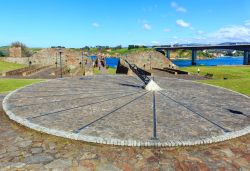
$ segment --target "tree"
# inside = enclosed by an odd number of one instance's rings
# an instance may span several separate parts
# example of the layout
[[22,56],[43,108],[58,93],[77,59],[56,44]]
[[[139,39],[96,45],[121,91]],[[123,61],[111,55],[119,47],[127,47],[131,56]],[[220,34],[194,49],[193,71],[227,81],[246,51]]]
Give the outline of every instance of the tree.
[[118,50],[116,49],[122,49],[122,45],[119,45],[113,48],[114,49]]
[[5,55],[1,50],[0,53],[0,57],[4,57]]
[[134,49],[135,47],[135,45],[129,45],[128,48],[128,50]]
[[82,48],[84,49],[83,50],[89,51],[90,49],[90,47],[86,46]]

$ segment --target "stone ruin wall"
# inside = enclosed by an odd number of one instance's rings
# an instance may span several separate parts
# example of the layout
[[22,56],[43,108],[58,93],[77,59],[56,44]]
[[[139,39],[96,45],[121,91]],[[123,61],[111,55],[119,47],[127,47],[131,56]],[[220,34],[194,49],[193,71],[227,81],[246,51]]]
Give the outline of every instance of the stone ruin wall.
[[[176,68],[176,66],[168,59],[162,54],[159,52],[155,51],[151,50],[153,51],[137,52],[133,53],[128,55],[127,58],[128,62],[136,64],[139,67],[146,70],[150,70],[150,68],[159,68],[172,67]],[[124,65],[122,62],[122,61],[120,62]]]
[[[58,51],[55,49],[47,48],[49,49],[43,49],[36,53],[32,56],[32,59],[36,61],[36,63],[38,63],[44,65],[54,65],[57,60],[58,65],[60,63],[60,59]],[[67,65],[70,66],[75,66],[79,65],[81,54],[81,52],[75,51],[68,49],[63,49],[62,57],[62,63]]]
[[[29,63],[29,59],[32,63],[32,65],[43,65],[41,66],[48,65],[55,65],[56,60],[59,66],[60,61],[59,54],[56,49],[48,48],[45,49],[43,49],[32,55],[32,57],[22,57],[18,58],[13,56],[8,57],[4,57],[0,58],[0,59],[4,61],[28,65]],[[62,57],[62,61],[63,65],[67,64],[66,65],[74,68],[74,67],[78,66],[80,61],[81,61],[81,52],[76,51],[69,49],[63,49]]]
[[[158,52],[151,50],[153,51],[137,52],[129,54],[127,58],[130,63],[134,63],[135,64],[139,67],[146,70],[150,70],[150,65],[152,69],[153,68],[162,68],[172,66],[176,67],[175,65],[162,54]],[[48,48],[40,50],[31,57],[24,57],[20,58],[14,57],[6,57],[0,58],[2,60],[15,63],[24,64],[28,65],[29,63],[29,59],[32,63],[32,65],[55,65],[56,59],[57,59],[58,66],[60,62],[59,59],[59,55],[56,49]],[[63,65],[67,64],[66,65],[72,68],[79,67],[79,62],[83,61],[81,59],[81,51],[77,51],[70,49],[63,49],[62,57],[62,61]],[[121,59],[121,63],[124,65],[122,61]]]
[[21,58],[22,56],[22,51],[21,47],[10,47],[9,50],[9,56],[12,57],[17,58]]

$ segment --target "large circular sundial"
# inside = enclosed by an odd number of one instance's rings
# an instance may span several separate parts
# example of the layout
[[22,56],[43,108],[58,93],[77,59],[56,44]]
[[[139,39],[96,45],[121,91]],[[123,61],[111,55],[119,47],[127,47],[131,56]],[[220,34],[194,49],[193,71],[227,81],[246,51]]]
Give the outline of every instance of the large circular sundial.
[[50,134],[67,138],[89,142],[129,146],[178,146],[202,144],[217,142],[233,138],[244,135],[250,132],[250,98],[246,96],[224,89],[185,80],[174,79],[158,77],[154,77],[155,82],[163,89],[159,91],[149,91],[142,88],[143,84],[137,77],[114,75],[116,76],[101,75],[79,78],[69,78],[53,80],[32,85],[18,90],[10,94],[4,99],[3,106],[6,113],[13,120],[32,129]]

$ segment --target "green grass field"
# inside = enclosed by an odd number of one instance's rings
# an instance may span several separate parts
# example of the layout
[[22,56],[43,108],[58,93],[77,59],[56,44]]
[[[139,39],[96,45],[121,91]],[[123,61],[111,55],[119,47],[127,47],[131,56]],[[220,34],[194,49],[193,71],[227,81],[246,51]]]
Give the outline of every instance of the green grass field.
[[[209,67],[201,66],[199,66],[200,70],[201,70],[201,75],[205,75],[208,73],[213,74],[214,79],[208,80],[202,80],[198,82],[200,82],[218,86],[233,90],[246,95],[250,96],[250,66],[238,66],[240,67],[232,66],[231,66]],[[18,88],[35,83],[43,81],[44,80],[39,80],[19,79],[0,79],[0,93],[12,91]],[[189,67],[187,68],[183,68],[183,70],[193,73],[197,73],[197,69],[198,67]],[[110,67],[108,70],[108,74],[114,74],[116,73],[116,69]],[[100,74],[100,72],[97,67],[96,69],[95,67],[94,73],[96,74]],[[225,76],[228,79],[224,80]],[[2,70],[1,66],[0,67]]]
[[13,91],[21,87],[25,87],[24,86],[39,82],[43,81],[44,80],[28,79],[0,79],[0,93],[4,93],[8,92]]
[[250,66],[226,66],[210,67],[201,66],[197,67],[190,67],[184,68],[182,69],[191,73],[197,73],[197,68],[200,68],[200,73],[201,75],[205,75],[208,73],[213,74],[213,79],[211,80],[203,80],[198,82],[200,82],[218,86],[233,90],[241,93],[250,96]]
[[246,78],[250,78],[250,66],[215,66],[211,67],[201,66],[194,66],[196,67],[191,67],[183,68],[181,69],[192,73],[197,73],[197,69],[200,68],[200,75],[205,75],[208,73],[214,74],[213,75],[213,79],[225,79],[223,78],[232,79],[237,79]]
[[107,70],[108,74],[114,75],[115,73],[116,75],[116,68],[109,67]]
[[17,69],[25,67],[25,65],[13,63],[8,62],[0,61],[0,76],[1,74],[2,73],[8,71]]
[[[113,75],[116,74],[116,68],[109,67],[107,70],[107,74]],[[94,68],[94,74],[101,74],[101,72],[98,68]]]
[[94,68],[94,74],[96,75],[97,74],[101,74],[101,72],[98,68]]

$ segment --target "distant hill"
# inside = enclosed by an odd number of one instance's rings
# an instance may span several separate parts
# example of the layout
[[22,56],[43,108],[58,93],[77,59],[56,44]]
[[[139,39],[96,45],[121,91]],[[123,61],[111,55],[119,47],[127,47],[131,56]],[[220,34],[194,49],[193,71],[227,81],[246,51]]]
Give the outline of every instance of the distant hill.
[[0,50],[9,50],[7,49],[11,46],[2,46],[1,45]]
[[250,42],[225,42],[223,43],[218,44],[221,45],[237,45],[246,44],[250,44]]
[[8,56],[8,52],[9,46],[4,46],[0,47],[0,57]]

